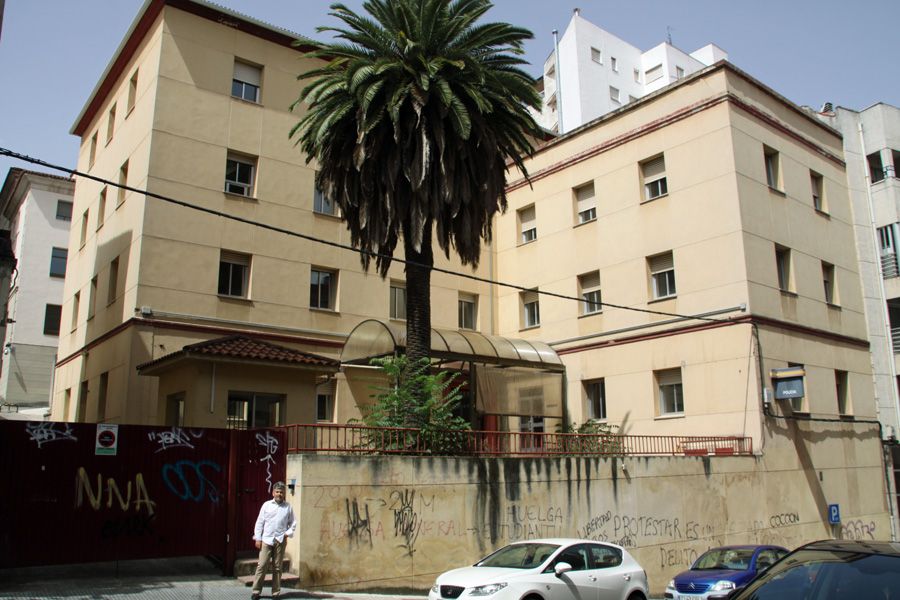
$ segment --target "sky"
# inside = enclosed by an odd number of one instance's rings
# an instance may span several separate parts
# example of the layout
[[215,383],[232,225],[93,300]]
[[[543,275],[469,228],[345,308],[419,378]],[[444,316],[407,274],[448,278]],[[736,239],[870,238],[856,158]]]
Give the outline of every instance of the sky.
[[[553,29],[563,34],[577,7],[582,17],[644,51],[668,40],[688,54],[712,42],[727,52],[732,63],[797,104],[819,108],[826,102],[858,111],[878,102],[900,105],[900,78],[896,73],[898,0],[862,0],[859,4],[829,0],[519,0],[496,0],[484,20],[508,22],[531,30],[536,38],[525,45],[526,70],[536,77],[553,47]],[[0,36],[0,147],[66,167],[76,168],[79,140],[68,132],[140,8],[144,0],[6,0]],[[318,26],[339,26],[341,22],[328,14],[333,0],[219,0],[218,4],[323,43],[331,40],[329,33],[317,34]],[[9,167],[48,170],[16,159],[0,157],[0,177],[5,178]],[[343,0],[348,7],[361,12],[363,0]]]

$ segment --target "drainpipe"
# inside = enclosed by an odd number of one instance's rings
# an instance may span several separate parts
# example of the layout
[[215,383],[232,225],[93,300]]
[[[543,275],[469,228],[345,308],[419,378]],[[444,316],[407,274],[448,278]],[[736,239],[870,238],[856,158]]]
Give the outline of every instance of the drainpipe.
[[215,384],[216,380],[216,364],[217,363],[213,362],[212,367],[211,382],[210,405],[210,414],[214,413]]
[[[886,293],[880,259],[880,249],[876,240],[877,234],[874,212],[874,206],[872,194],[870,173],[865,163],[867,157],[862,124],[857,113],[857,126],[865,181],[874,255],[878,261],[878,275],[880,287],[882,309],[888,341],[891,345],[891,355],[889,361],[893,394],[893,399],[897,405],[896,386],[897,379],[893,351],[892,334],[886,300]],[[888,462],[885,455],[883,435],[879,435],[882,446],[882,459],[885,472],[887,498],[890,511],[891,534],[893,542],[897,540],[897,536],[894,507],[895,495],[891,493],[891,481]],[[876,410],[878,413],[878,405],[876,401]],[[896,251],[896,241],[894,251]]]
[[561,135],[565,132],[563,125],[563,107],[561,89],[561,78],[559,54],[558,34],[558,30],[554,29],[552,32],[554,39],[554,54],[556,77],[556,92],[557,102],[558,124],[559,134]]

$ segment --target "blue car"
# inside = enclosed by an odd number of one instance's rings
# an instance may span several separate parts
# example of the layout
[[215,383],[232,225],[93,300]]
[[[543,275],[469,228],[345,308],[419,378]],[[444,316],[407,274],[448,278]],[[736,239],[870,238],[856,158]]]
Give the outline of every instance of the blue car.
[[723,600],[736,589],[742,588],[759,573],[765,570],[790,552],[783,547],[768,545],[737,545],[710,549],[697,559],[690,569],[679,574],[670,581],[665,592],[665,598],[675,600]]

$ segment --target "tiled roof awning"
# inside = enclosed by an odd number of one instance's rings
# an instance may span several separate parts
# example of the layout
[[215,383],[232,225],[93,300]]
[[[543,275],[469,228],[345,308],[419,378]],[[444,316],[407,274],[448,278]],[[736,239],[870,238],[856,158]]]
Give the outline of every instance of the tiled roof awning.
[[339,361],[329,358],[281,346],[243,335],[227,336],[185,346],[180,350],[154,360],[138,365],[137,369],[141,375],[154,375],[185,360],[206,360],[234,362],[248,362],[311,369],[322,372],[337,372],[340,365]]
[[[544,342],[499,337],[468,330],[450,330],[431,328],[431,354],[433,358],[454,361],[470,361],[492,365],[517,366],[563,372],[564,366],[557,352]],[[345,364],[368,364],[372,358],[405,352],[407,335],[405,326],[373,320],[366,320],[355,327],[348,337],[341,355],[341,362]]]

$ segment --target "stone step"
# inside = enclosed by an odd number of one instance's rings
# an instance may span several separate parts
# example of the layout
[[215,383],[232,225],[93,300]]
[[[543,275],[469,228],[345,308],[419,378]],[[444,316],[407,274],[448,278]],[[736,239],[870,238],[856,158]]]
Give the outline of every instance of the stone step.
[[[251,558],[250,557],[236,559],[234,565],[234,572],[235,576],[249,575],[254,576],[258,565],[258,558],[256,557]],[[290,566],[290,557],[284,557],[282,565],[282,573],[284,574],[288,573]]]
[[[282,572],[281,583],[283,588],[295,588],[299,586],[300,580],[300,576],[286,572]],[[252,587],[254,579],[254,575],[243,575],[236,578],[248,587]],[[264,583],[264,588],[269,588],[271,585],[272,577],[272,573],[267,573]]]

